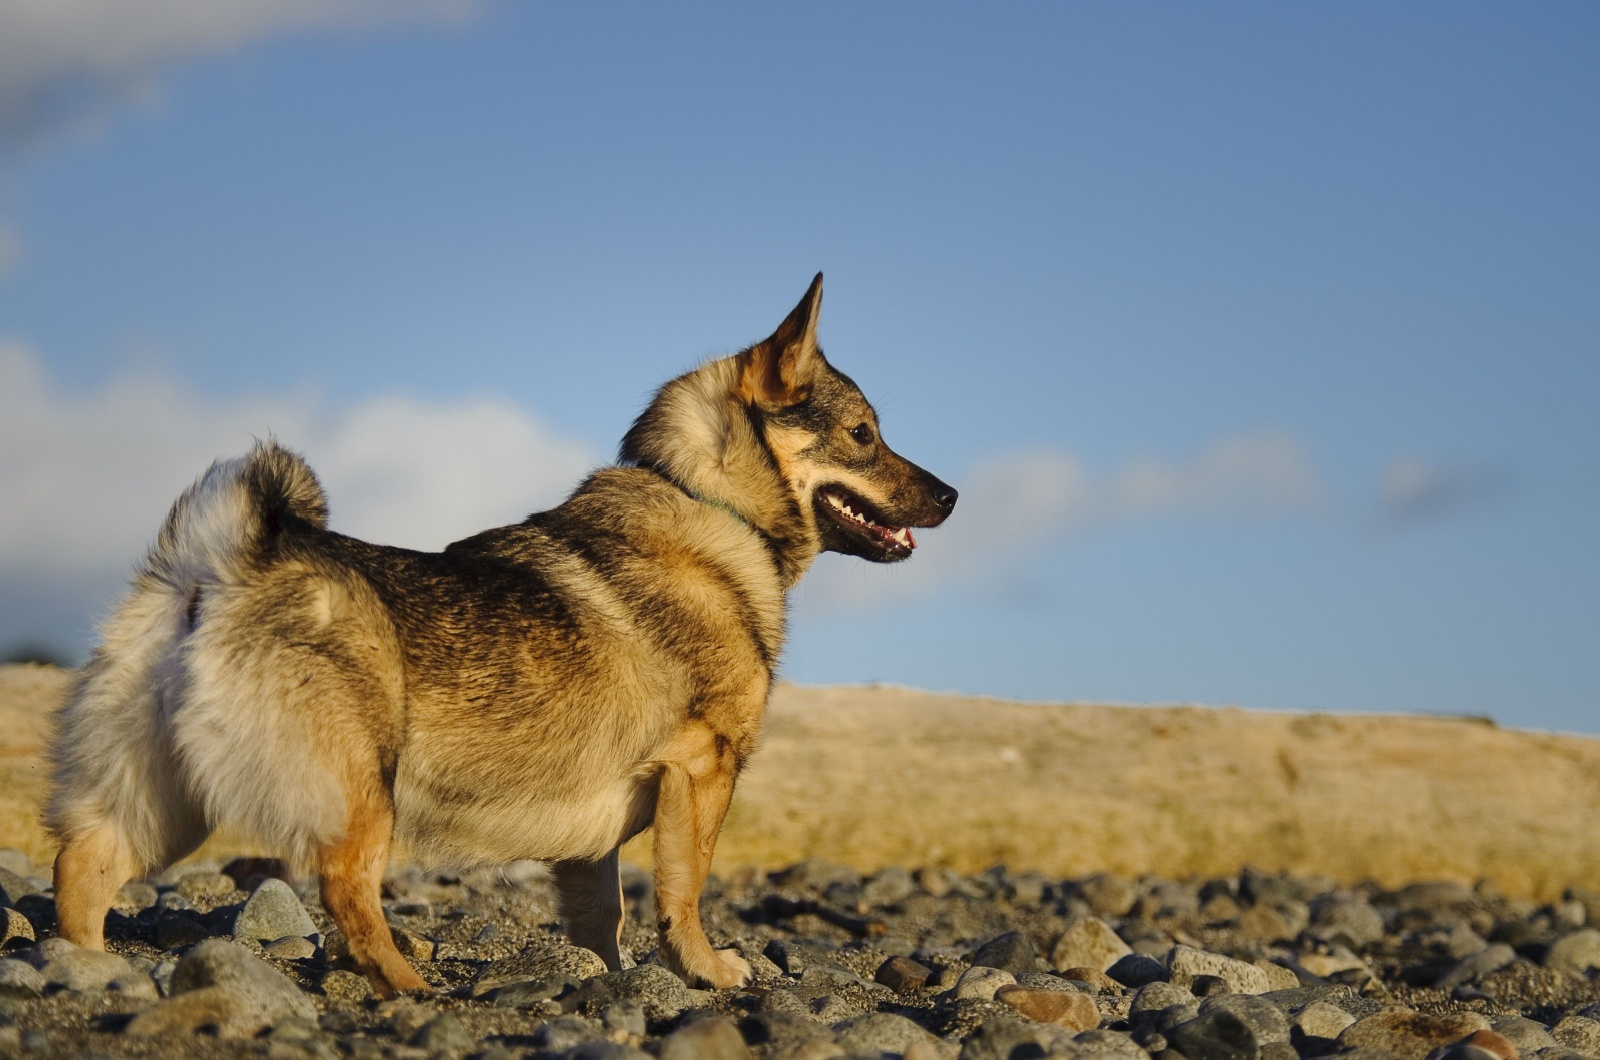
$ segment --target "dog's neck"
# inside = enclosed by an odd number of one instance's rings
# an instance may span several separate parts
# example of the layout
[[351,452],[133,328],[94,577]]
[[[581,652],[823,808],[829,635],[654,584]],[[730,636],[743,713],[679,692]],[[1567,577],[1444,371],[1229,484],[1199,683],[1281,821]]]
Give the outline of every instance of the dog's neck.
[[759,426],[759,413],[737,398],[738,367],[733,356],[713,361],[664,385],[623,439],[618,462],[654,470],[699,501],[736,517],[762,537],[773,557],[781,584],[787,590],[799,581],[819,552],[817,534],[784,478]]

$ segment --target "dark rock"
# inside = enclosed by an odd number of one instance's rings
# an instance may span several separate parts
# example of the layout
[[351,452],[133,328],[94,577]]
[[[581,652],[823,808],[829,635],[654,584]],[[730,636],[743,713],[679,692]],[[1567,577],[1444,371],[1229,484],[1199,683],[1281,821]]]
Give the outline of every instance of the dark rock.
[[915,1043],[930,1043],[935,1040],[933,1035],[908,1018],[894,1013],[869,1013],[864,1015],[835,1024],[833,1028],[836,1040],[841,1047],[851,1054],[893,1053],[902,1054]]
[[1193,977],[1189,986],[1190,992],[1197,998],[1206,998],[1229,993],[1230,989],[1228,982],[1218,975],[1201,974]]
[[604,1037],[597,1026],[584,1018],[573,1015],[566,1015],[549,1020],[534,1030],[531,1040],[533,1045],[548,1052],[559,1053],[589,1042],[600,1040]]
[[1433,985],[1439,989],[1451,990],[1460,985],[1475,983],[1484,977],[1512,963],[1516,958],[1516,952],[1506,943],[1494,943],[1459,960],[1435,980]]
[[1261,1052],[1261,1043],[1250,1026],[1235,1013],[1222,1009],[1214,1009],[1165,1031],[1170,1047],[1180,1052],[1189,1060],[1258,1060]]
[[180,912],[167,912],[157,923],[155,935],[157,946],[164,950],[185,949],[211,936],[210,929],[194,917]]
[[1031,941],[1020,932],[1008,932],[991,940],[971,953],[968,958],[972,964],[999,969],[1015,974],[1026,972],[1047,971],[1044,963],[1039,957]]
[[411,1040],[411,1045],[433,1052],[470,1049],[476,1044],[475,1040],[456,1016],[445,1014],[436,1017],[419,1029]]
[[1050,1024],[1027,1023],[1018,1019],[1002,1016],[988,1020],[967,1037],[959,1054],[959,1060],[1020,1060],[1031,1057],[1044,1057],[1059,1049],[1064,1052],[1071,1051],[1072,1034],[1067,1029]]
[[1212,1012],[1226,1011],[1236,1017],[1250,1029],[1256,1040],[1261,1046],[1290,1041],[1290,1026],[1286,1013],[1276,1005],[1256,995],[1236,994],[1223,994],[1209,998],[1200,1004],[1199,1015],[1204,1016]]
[[1115,981],[1125,986],[1137,989],[1151,983],[1168,981],[1169,973],[1167,969],[1160,961],[1142,954],[1131,953],[1115,961],[1106,971],[1106,975]]
[[874,981],[898,993],[913,994],[921,992],[926,986],[932,970],[908,957],[891,957],[878,967]]

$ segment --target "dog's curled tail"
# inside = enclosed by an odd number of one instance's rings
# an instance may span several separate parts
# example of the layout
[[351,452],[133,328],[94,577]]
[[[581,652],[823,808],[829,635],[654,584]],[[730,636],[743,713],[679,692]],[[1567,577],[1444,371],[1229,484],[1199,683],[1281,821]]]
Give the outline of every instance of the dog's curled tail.
[[256,443],[245,457],[216,461],[174,502],[141,571],[181,593],[208,583],[233,582],[268,556],[282,531],[297,523],[320,529],[326,526],[328,510],[325,495],[308,463],[270,438]]

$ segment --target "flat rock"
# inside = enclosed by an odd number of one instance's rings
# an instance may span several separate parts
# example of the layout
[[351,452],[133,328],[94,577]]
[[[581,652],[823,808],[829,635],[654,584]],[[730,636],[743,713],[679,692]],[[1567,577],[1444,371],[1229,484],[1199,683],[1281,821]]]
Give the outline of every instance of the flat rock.
[[580,981],[607,974],[604,961],[593,951],[559,942],[552,942],[546,945],[532,947],[518,955],[491,963],[479,972],[469,990],[471,997],[482,997],[490,992],[516,983],[545,980],[559,973]]
[[[49,961],[40,971],[47,988],[53,987],[77,993],[95,993],[120,984],[133,992],[144,993],[134,985],[136,979],[149,979],[135,970],[123,957],[104,951],[74,948]],[[149,993],[154,994],[154,985],[151,981]]]
[[1052,968],[1059,970],[1070,968],[1087,967],[1103,973],[1122,957],[1133,951],[1105,921],[1095,916],[1074,917],[1052,947],[1049,962]]
[[1192,985],[1197,977],[1204,975],[1216,976],[1225,983],[1229,991],[1237,993],[1258,994],[1280,989],[1292,988],[1299,985],[1299,979],[1289,969],[1261,963],[1253,964],[1179,944],[1168,952],[1165,963],[1171,982],[1181,986]]
[[442,1014],[434,1018],[420,1028],[411,1039],[411,1044],[430,1053],[467,1050],[475,1046],[476,1040],[456,1016],[449,1014]]
[[1478,1013],[1466,1012],[1442,1016],[1429,1016],[1401,1006],[1390,1006],[1357,1021],[1340,1034],[1338,1042],[1342,1048],[1369,1048],[1383,1051],[1401,1060],[1422,1060],[1434,1049],[1455,1043],[1475,1031],[1489,1029],[1489,1021]]
[[1056,1024],[1078,1033],[1099,1026],[1100,1019],[1098,1008],[1090,996],[1074,990],[1058,990],[1040,989],[1017,985],[1000,987],[993,996],[996,1000],[1029,1019],[1037,1022]]
[[871,1013],[834,1024],[833,1029],[835,1038],[840,1047],[852,1054],[877,1052],[902,1054],[912,1045],[921,1042],[931,1043],[936,1039],[924,1029],[906,1017],[891,1013]]
[[316,1008],[309,996],[301,992],[289,979],[241,947],[219,938],[200,942],[180,960],[172,978],[170,997],[135,1017],[125,1031],[132,1036],[193,1032],[207,1026],[224,1038],[251,1037],[275,1023],[288,1019],[316,1020]]

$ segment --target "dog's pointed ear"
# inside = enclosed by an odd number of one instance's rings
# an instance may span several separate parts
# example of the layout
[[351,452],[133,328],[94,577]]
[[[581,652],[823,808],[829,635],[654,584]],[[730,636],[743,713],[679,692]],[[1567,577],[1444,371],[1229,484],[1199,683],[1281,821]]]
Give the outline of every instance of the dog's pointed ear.
[[817,326],[821,303],[823,275],[819,272],[796,307],[769,338],[740,354],[740,373],[739,394],[742,400],[768,411],[774,411],[801,403],[808,398],[823,359],[817,344]]

